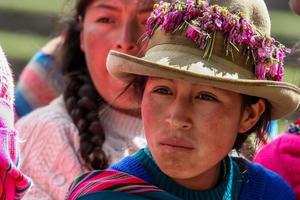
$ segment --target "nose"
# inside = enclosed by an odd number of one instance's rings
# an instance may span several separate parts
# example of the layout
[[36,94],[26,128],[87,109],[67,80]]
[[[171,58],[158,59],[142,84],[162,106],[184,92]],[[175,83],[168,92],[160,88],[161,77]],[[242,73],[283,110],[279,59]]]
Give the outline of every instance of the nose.
[[119,29],[121,29],[119,37],[116,42],[116,50],[121,52],[133,55],[136,55],[138,52],[138,45],[137,43],[139,35],[139,31],[137,27],[138,26],[134,21],[130,21],[126,23]]
[[167,124],[173,129],[177,130],[178,129],[184,130],[188,130],[192,128],[193,125],[191,115],[191,110],[188,109],[187,105],[184,104],[186,103],[181,103],[177,101],[177,102],[172,105],[169,110],[169,115],[166,119]]

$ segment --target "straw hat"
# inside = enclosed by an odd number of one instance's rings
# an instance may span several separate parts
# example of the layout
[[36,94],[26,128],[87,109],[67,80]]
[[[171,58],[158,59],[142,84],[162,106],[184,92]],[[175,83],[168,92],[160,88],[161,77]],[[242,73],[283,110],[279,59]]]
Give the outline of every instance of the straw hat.
[[[272,106],[271,119],[280,118],[296,110],[300,103],[300,89],[293,85],[282,81],[284,56],[289,50],[270,37],[270,21],[267,9],[262,0],[237,0],[211,1],[210,5],[203,1],[186,0],[186,2],[177,1],[171,4],[161,2],[154,10],[147,22],[148,29],[147,34],[149,41],[146,54],[143,58],[139,58],[115,51],[110,51],[107,61],[108,71],[116,78],[128,83],[137,75],[186,80],[195,83],[208,85],[243,94],[260,97],[268,100]],[[215,2],[219,5],[211,5]]]

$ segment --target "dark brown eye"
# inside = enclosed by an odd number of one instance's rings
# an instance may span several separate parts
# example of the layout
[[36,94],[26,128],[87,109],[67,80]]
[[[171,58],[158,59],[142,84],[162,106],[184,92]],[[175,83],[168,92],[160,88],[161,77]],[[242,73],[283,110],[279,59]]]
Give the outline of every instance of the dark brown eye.
[[212,95],[204,93],[205,94],[200,94],[195,97],[198,99],[208,101],[216,101],[217,100],[216,97],[215,97]]
[[157,93],[163,95],[172,95],[172,93],[170,89],[163,87],[161,87],[156,89],[155,88],[154,93]]
[[102,17],[98,19],[97,22],[102,23],[113,23],[113,20],[111,18],[107,17]]

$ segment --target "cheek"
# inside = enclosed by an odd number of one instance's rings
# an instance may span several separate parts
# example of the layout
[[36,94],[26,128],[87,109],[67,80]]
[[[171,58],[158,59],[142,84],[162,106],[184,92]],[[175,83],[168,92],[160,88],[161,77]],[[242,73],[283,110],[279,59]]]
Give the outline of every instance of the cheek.
[[90,73],[94,83],[97,85],[102,83],[97,83],[102,81],[106,82],[106,77],[108,73],[106,68],[105,61],[106,63],[106,58],[110,48],[109,43],[109,41],[105,42],[103,37],[100,36],[104,34],[101,34],[99,31],[92,27],[87,27],[82,33],[81,46],[85,54],[86,61],[88,69]]
[[240,116],[239,117],[239,112],[237,110],[227,109],[215,109],[213,112],[211,111],[207,113],[200,116],[198,117],[203,119],[198,121],[204,122],[202,123],[197,125],[199,130],[203,130],[209,134],[205,134],[206,140],[207,142],[212,141],[213,145],[216,149],[221,148],[228,148],[230,149],[234,142],[236,138],[239,126]]
[[152,99],[144,95],[141,106],[141,110],[143,122],[145,133],[146,139],[150,141],[148,142],[151,143],[153,135],[158,131],[159,127],[163,126],[162,125],[161,123],[163,120],[163,114],[160,108],[162,108],[160,106],[155,103],[155,101],[151,100]]
[[111,48],[110,41],[106,39],[105,35],[95,28],[87,28],[82,32],[82,36],[81,45],[83,48],[84,52],[90,56],[94,55],[96,57],[106,57],[110,48]]

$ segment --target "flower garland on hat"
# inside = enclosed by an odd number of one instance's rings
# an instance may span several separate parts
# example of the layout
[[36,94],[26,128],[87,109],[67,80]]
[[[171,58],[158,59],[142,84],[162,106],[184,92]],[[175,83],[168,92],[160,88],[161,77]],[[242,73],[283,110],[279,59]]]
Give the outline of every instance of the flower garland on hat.
[[283,81],[284,69],[283,64],[286,53],[290,53],[290,50],[273,38],[264,35],[257,30],[245,19],[244,14],[238,11],[233,13],[229,12],[227,8],[216,5],[209,5],[207,2],[199,0],[187,0],[184,2],[180,0],[176,0],[175,2],[171,3],[161,1],[159,4],[155,4],[153,12],[147,21],[147,37],[151,38],[155,30],[161,27],[161,30],[165,32],[170,32],[185,31],[186,37],[192,40],[198,45],[200,49],[204,50],[204,54],[203,58],[209,59],[211,56],[217,31],[223,33],[225,37],[225,45],[226,55],[231,54],[233,60],[233,50],[239,51],[237,45],[245,47],[247,54],[247,63],[251,56],[254,62],[256,78],[262,80]]

